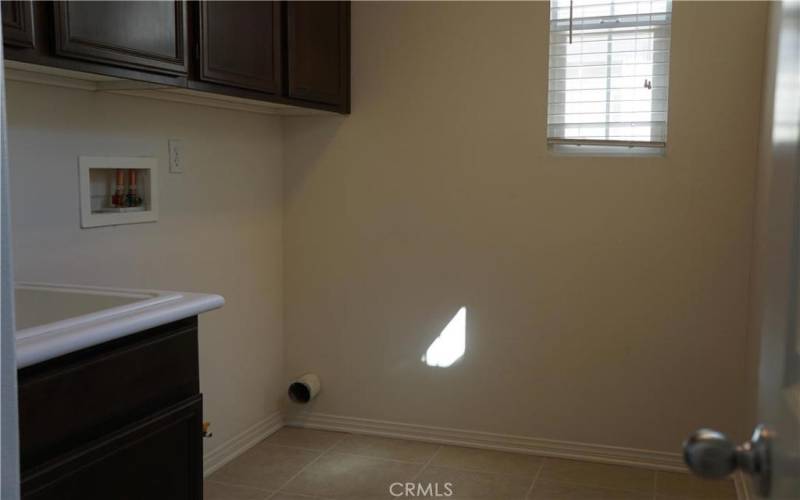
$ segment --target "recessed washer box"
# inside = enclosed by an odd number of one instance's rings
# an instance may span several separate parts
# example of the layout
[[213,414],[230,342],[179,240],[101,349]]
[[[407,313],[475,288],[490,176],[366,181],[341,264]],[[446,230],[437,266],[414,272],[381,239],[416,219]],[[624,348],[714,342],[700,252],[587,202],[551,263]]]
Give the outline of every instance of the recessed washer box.
[[158,198],[157,181],[158,159],[150,157],[110,157],[79,156],[81,228],[149,222],[158,221]]

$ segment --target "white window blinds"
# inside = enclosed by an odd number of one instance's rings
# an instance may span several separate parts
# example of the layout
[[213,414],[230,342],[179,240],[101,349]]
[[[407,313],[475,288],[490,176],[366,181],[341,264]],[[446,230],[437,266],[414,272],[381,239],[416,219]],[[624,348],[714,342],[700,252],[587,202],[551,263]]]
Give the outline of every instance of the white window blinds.
[[671,8],[670,0],[551,0],[548,108],[548,142],[561,143],[664,147],[666,140]]

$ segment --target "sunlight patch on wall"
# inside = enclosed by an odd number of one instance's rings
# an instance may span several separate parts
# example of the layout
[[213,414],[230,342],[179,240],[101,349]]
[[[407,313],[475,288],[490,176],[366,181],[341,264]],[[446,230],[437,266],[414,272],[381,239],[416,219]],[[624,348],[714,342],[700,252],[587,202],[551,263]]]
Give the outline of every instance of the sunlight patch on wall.
[[465,352],[466,342],[466,307],[461,307],[455,315],[429,347],[422,359],[428,366],[443,367],[449,367],[463,356]]

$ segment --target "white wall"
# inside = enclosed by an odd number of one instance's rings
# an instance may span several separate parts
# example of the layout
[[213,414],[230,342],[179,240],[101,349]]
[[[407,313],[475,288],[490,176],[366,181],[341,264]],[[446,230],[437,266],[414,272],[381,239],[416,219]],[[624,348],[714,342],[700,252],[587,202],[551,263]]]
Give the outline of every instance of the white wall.
[[[755,2],[674,2],[668,151],[665,158],[593,158],[556,156],[548,152],[545,140],[548,32],[548,3],[354,3],[352,7],[352,115],[342,119],[297,118],[285,119],[285,301],[288,377],[311,370],[320,373],[324,389],[310,410],[315,412],[675,452],[688,432],[705,425],[743,437],[747,312],[761,87],[767,4]],[[460,306],[468,307],[466,355],[451,368],[428,368],[419,358]]]
[[[15,269],[17,280],[150,288],[219,293],[226,298],[225,308],[200,316],[200,363],[205,419],[212,421],[213,439],[205,441],[208,452],[278,409],[283,390],[282,271],[282,150],[279,118],[136,98],[10,82],[7,91],[10,148]],[[80,230],[77,168],[78,155],[155,156],[160,160],[160,220],[156,223]],[[185,174],[167,174],[168,138],[183,138],[187,162]]]

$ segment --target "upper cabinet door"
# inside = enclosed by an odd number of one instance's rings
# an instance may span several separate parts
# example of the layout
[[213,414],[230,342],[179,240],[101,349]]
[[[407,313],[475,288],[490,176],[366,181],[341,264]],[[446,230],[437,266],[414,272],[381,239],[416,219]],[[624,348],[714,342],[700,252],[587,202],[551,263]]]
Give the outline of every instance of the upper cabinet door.
[[274,2],[204,1],[200,7],[200,46],[199,79],[203,81],[270,93],[280,92],[281,72],[281,26],[280,3]]
[[349,76],[350,42],[349,19],[350,7],[349,2],[320,2],[287,2],[287,36],[288,96],[291,98],[333,105],[343,112],[349,112]]
[[130,68],[176,75],[187,74],[186,44],[186,21],[184,3],[180,1],[172,2],[150,1],[71,1],[67,2],[54,2],[55,14],[55,51],[58,55]]
[[2,3],[2,19],[3,41],[6,45],[29,48],[34,48],[33,15],[33,4],[31,0],[4,0]]

